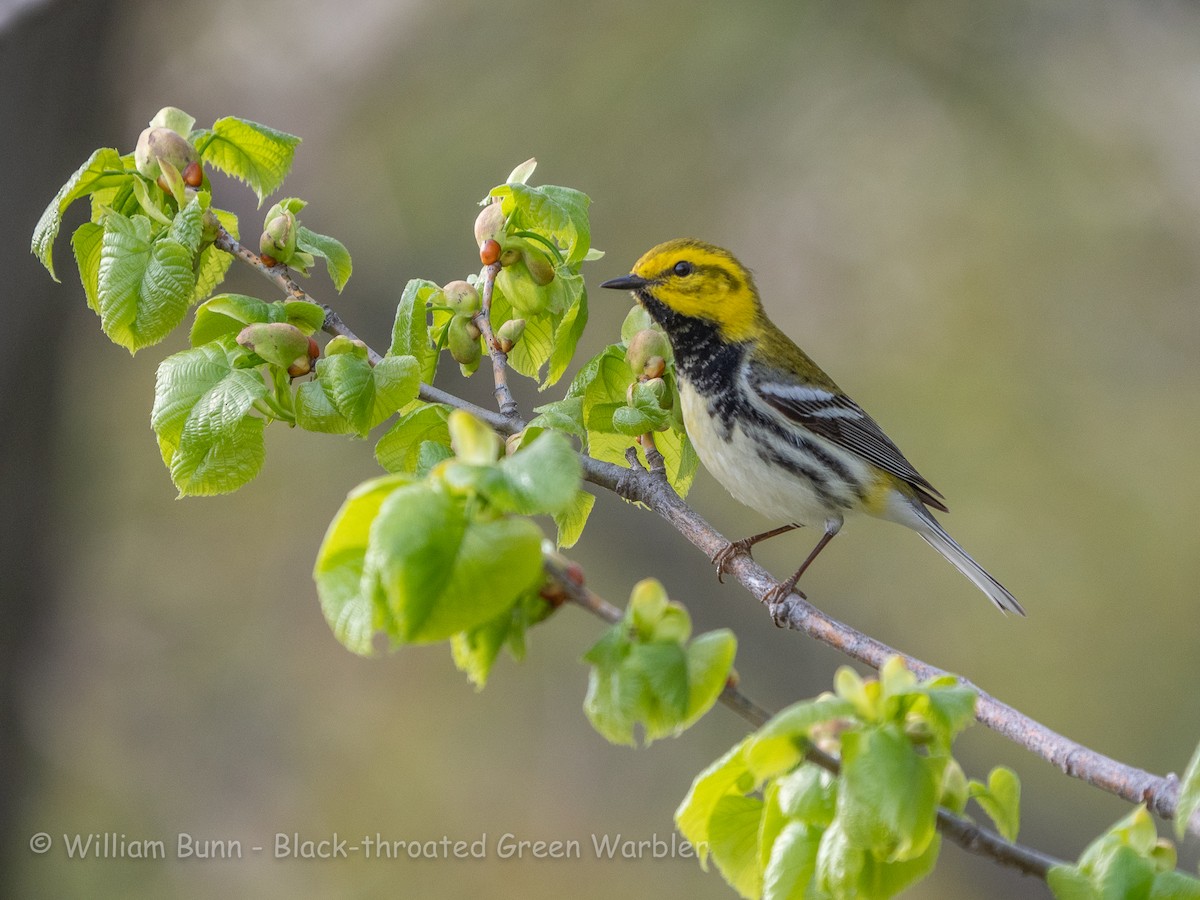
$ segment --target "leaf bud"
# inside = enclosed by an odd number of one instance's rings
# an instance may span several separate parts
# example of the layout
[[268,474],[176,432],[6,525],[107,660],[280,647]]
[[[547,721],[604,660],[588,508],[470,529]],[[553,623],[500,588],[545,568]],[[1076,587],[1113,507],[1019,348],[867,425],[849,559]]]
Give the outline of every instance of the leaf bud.
[[660,379],[665,371],[665,361],[663,357],[655,355],[650,357],[647,361],[643,370],[643,374],[649,378],[654,379]]
[[299,362],[300,358],[309,359],[309,338],[297,327],[285,322],[259,323],[250,323],[235,337],[238,344],[256,354],[269,363],[286,369]]
[[497,341],[503,352],[509,353],[524,333],[526,325],[525,319],[520,318],[508,320],[501,325],[496,333]]
[[541,314],[548,308],[550,301],[550,291],[533,283],[526,264],[522,261],[517,264],[501,269],[496,278],[496,284],[515,310],[523,317],[528,317]]
[[182,172],[183,178],[186,184],[190,187],[197,188],[202,185],[204,176],[202,164],[198,160],[194,160],[186,164]]
[[490,240],[499,240],[505,233],[506,218],[502,211],[502,204],[498,202],[491,202],[482,208],[475,221],[474,232],[477,243],[481,249]]
[[482,244],[480,250],[480,255],[481,263],[486,266],[494,264],[500,259],[502,251],[499,242],[493,239],[489,239]]
[[290,212],[284,212],[267,220],[264,231],[260,239],[260,252],[274,257],[277,261],[285,264],[290,260],[296,249],[297,231],[297,224],[295,216]]
[[664,359],[671,355],[671,350],[669,342],[665,334],[655,329],[640,329],[630,340],[626,350],[625,359],[631,368],[636,373],[644,371],[649,360],[656,356]]
[[194,147],[182,136],[169,128],[151,127],[143,130],[138,140],[134,153],[135,166],[138,172],[150,179],[158,179],[162,172],[160,161],[167,161],[182,173],[192,163],[198,163],[198,155]]
[[477,328],[475,337],[470,334],[468,328],[474,326],[468,318],[455,316],[449,323],[447,338],[447,344],[453,358],[462,365],[467,366],[479,361],[482,354]]
[[472,316],[481,309],[481,300],[479,292],[474,286],[463,280],[456,280],[446,284],[442,289],[446,306],[450,308],[456,316]]
[[523,257],[523,251],[518,247],[510,247],[503,250],[499,258],[501,265],[505,267],[510,267],[522,261]]
[[298,357],[287,368],[288,375],[294,378],[309,374],[312,368],[312,359],[307,355]]
[[555,278],[555,269],[544,253],[528,248],[525,252],[525,261],[533,282],[539,286],[546,286]]

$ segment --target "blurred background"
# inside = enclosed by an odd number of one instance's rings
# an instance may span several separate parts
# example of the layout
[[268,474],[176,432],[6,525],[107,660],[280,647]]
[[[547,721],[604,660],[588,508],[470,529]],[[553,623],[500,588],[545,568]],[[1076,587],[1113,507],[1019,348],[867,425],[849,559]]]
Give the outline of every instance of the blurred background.
[[[471,229],[477,199],[529,155],[541,160],[535,181],[576,186],[593,196],[593,243],[609,254],[587,270],[593,315],[578,361],[614,339],[629,301],[594,289],[660,240],[689,234],[730,247],[755,271],[770,314],[867,408],[950,501],[949,530],[1021,599],[1029,619],[1006,619],[910,532],[854,520],[804,580],[821,608],[916,656],[969,677],[1002,699],[1086,745],[1158,773],[1183,770],[1200,734],[1200,693],[1196,692],[1200,398],[1200,7],[1119,0],[835,3],[618,2],[599,4],[406,0],[169,4],[124,0],[0,1],[0,178],[5,376],[0,402],[3,599],[0,603],[0,880],[8,897],[421,896],[732,897],[719,876],[686,859],[597,860],[590,837],[664,838],[693,776],[745,734],[741,721],[719,707],[684,736],[638,751],[606,745],[580,711],[588,674],[578,659],[602,632],[598,622],[568,608],[532,633],[528,661],[500,663],[486,692],[476,694],[439,646],[360,660],[339,647],[323,622],[309,574],[320,537],[348,489],[376,472],[371,444],[270,428],[264,474],[231,498],[177,501],[148,425],[155,366],[185,335],[131,358],[106,340],[84,302],[66,239],[85,211],[75,208],[57,244],[58,286],[27,251],[35,220],[65,178],[99,145],[128,150],[160,106],[179,105],[205,126],[224,114],[246,117],[304,136],[286,191],[311,201],[304,222],[347,243],[356,273],[340,298],[321,272],[308,285],[375,346],[386,346],[394,305],[408,277],[445,281],[478,269]],[[602,495],[576,557],[596,590],[622,605],[637,578],[657,574],[703,629],[735,628],[744,690],[773,709],[826,690],[842,657],[778,628],[737,585],[718,585],[706,560],[654,516]],[[251,854],[239,860],[67,860],[62,834],[109,833],[173,843],[177,834],[272,847],[275,833],[394,840],[579,840],[582,860],[301,861]],[[1008,763],[1024,782],[1022,841],[1068,858],[1129,809],[976,726],[959,743],[969,774]],[[1042,896],[1045,888],[946,845],[936,874],[910,893],[927,898]],[[768,527],[701,474],[690,500],[732,538]],[[244,234],[258,235],[261,213],[244,187],[215,175],[218,204],[241,213]],[[810,534],[764,544],[756,556],[782,576],[810,549]],[[466,383],[447,365],[439,385],[490,405],[484,372]],[[272,298],[264,282],[235,271],[228,288]],[[56,844],[43,856],[29,851],[30,835],[44,830]],[[525,382],[518,395],[527,412],[541,397]]]

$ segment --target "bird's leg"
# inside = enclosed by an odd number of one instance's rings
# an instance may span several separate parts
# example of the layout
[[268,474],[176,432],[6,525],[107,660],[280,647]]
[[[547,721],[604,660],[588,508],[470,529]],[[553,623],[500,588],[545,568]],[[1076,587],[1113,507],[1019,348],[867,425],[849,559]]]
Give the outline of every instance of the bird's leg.
[[[825,547],[839,531],[843,523],[842,517],[828,519],[825,524],[825,532],[814,548],[793,575],[785,581],[779,583],[767,591],[763,598],[763,602],[770,606],[774,606],[780,603],[795,590],[796,584],[806,570]],[[803,592],[798,592],[803,597]]]
[[719,582],[723,582],[723,576],[734,557],[744,553],[749,554],[755,544],[768,539],[791,531],[804,526],[793,523],[728,543],[714,554],[710,559],[716,567]]

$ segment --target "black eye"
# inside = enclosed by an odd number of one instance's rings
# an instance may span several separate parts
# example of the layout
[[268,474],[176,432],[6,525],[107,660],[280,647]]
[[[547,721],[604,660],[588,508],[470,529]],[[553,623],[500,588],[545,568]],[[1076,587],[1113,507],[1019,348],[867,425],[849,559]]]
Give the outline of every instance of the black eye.
[[694,269],[692,263],[685,260],[675,264],[673,271],[676,276],[683,277],[690,275]]

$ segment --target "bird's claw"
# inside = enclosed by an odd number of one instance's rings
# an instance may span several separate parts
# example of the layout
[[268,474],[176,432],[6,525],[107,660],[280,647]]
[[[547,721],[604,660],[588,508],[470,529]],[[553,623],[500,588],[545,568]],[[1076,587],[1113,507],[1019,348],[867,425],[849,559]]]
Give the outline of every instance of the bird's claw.
[[807,599],[805,593],[796,587],[794,581],[778,583],[764,593],[762,601],[768,608],[776,627],[783,628],[787,626],[790,608],[789,597],[794,594],[803,600]]
[[750,549],[752,545],[743,539],[730,542],[713,554],[711,560],[715,567],[719,583],[723,583],[723,577],[736,557],[744,553],[750,556]]

